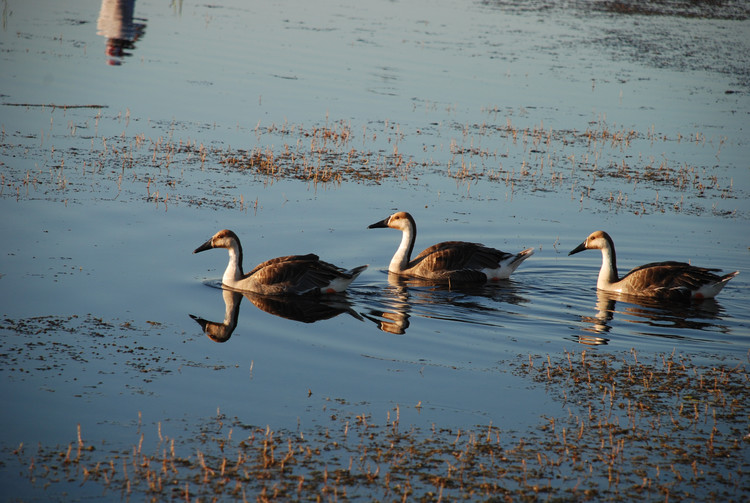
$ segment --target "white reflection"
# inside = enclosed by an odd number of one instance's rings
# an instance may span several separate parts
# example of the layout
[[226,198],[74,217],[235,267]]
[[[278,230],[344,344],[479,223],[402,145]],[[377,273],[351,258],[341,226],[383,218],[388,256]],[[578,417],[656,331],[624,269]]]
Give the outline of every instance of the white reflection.
[[106,46],[107,64],[116,66],[121,65],[125,57],[131,56],[130,50],[135,49],[135,43],[145,32],[145,19],[133,18],[135,0],[102,0],[97,26],[97,34],[106,38]]
[[400,335],[404,335],[410,324],[409,320],[410,316],[410,297],[409,292],[401,277],[395,274],[389,273],[388,278],[389,286],[382,291],[383,297],[384,309],[380,310],[376,309],[371,309],[368,314],[363,314],[367,319],[375,323],[380,330],[389,333]]

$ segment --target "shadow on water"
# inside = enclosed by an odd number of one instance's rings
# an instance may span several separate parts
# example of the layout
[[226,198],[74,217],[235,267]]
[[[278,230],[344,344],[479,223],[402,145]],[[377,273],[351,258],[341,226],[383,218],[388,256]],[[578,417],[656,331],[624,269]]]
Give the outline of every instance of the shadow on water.
[[412,313],[419,317],[482,325],[503,326],[499,318],[507,312],[498,307],[504,304],[519,305],[530,301],[518,293],[519,289],[512,280],[505,280],[492,284],[449,286],[413,278],[407,278],[388,273],[388,284],[380,293],[380,298],[375,300],[375,306],[371,306],[363,316],[376,324],[381,331],[401,335],[405,334],[410,325],[410,318]]
[[684,335],[686,330],[693,330],[705,333],[716,331],[724,332],[728,329],[717,323],[722,317],[724,310],[715,299],[707,299],[697,302],[668,302],[597,290],[596,314],[592,316],[586,315],[580,316],[585,325],[585,334],[575,335],[574,341],[588,345],[607,345],[610,339],[605,337],[612,329],[616,319],[624,322],[643,325],[642,329],[633,331],[639,335],[676,339],[700,339]]
[[132,52],[135,48],[135,43],[145,34],[146,24],[146,19],[134,17],[135,0],[102,0],[99,16],[97,22],[97,34],[106,38],[106,46],[105,53],[107,57],[107,65],[118,66],[124,62],[126,57],[132,56]]
[[[266,296],[250,292],[239,292],[219,286],[221,290],[225,306],[224,318],[222,322],[211,321],[192,314],[188,315],[200,325],[205,335],[215,342],[223,343],[229,340],[237,326],[241,302],[244,297],[259,309],[275,316],[304,323],[311,323],[332,318],[346,312],[359,320],[363,320],[352,308],[349,300],[345,294],[331,294],[323,297],[313,296],[296,296],[290,297]],[[217,287],[209,282],[210,286]]]

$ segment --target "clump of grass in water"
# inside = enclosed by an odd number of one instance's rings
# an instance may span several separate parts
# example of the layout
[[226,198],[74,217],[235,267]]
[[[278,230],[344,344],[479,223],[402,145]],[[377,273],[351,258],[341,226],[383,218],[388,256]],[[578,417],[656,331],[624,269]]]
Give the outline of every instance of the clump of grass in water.
[[295,128],[297,136],[311,140],[306,148],[299,140],[295,149],[286,144],[281,152],[275,152],[270,148],[256,148],[250,151],[232,151],[225,154],[220,161],[222,165],[237,170],[249,170],[263,177],[269,183],[283,179],[296,179],[314,183],[331,184],[340,184],[347,181],[378,184],[387,178],[404,178],[417,163],[405,157],[394,144],[392,154],[360,150],[349,146],[351,133],[348,128],[340,129],[325,127],[317,127],[310,130]]
[[605,499],[621,502],[637,498],[672,500],[695,498],[713,500],[748,499],[750,486],[742,474],[749,470],[747,420],[750,410],[750,390],[746,365],[696,365],[686,356],[655,355],[647,362],[634,351],[607,355],[592,351],[570,352],[554,357],[527,356],[509,363],[516,373],[546,386],[549,393],[566,405],[567,413],[559,417],[545,417],[540,425],[521,432],[505,431],[493,424],[467,430],[433,427],[428,430],[400,425],[399,408],[387,411],[385,424],[379,425],[370,414],[335,411],[341,400],[331,401],[325,411],[331,422],[309,431],[281,431],[248,425],[219,413],[186,438],[196,439],[178,441],[165,435],[158,423],[158,441],[152,451],[143,450],[144,434],[138,431],[134,446],[122,450],[89,448],[85,438],[61,448],[40,446],[33,455],[21,446],[13,452],[22,472],[33,485],[44,484],[49,495],[58,485],[74,494],[78,486],[94,484],[116,494],[157,499],[212,499],[216,498],[272,500],[305,499],[419,499],[425,501],[503,497],[515,499]]
[[[611,180],[619,191],[627,191],[626,197],[618,203],[618,209],[636,214],[672,211],[698,213],[708,209],[705,205],[693,204],[690,208],[679,203],[685,194],[699,198],[734,199],[742,197],[734,189],[732,180],[721,180],[712,171],[682,163],[671,163],[665,159],[658,163],[653,159],[644,159],[642,154],[632,155],[632,150],[640,146],[652,150],[656,142],[671,142],[675,140],[650,129],[645,133],[611,124],[602,116],[590,122],[585,131],[545,128],[543,123],[529,127],[517,127],[509,118],[504,126],[487,123],[455,126],[461,131],[462,141],[451,140],[450,151],[453,156],[449,161],[445,173],[458,181],[468,184],[484,179],[490,182],[502,182],[513,191],[533,192],[558,190],[568,185],[573,193],[576,186],[586,188],[572,197],[601,203],[611,207],[611,183],[601,191],[594,190],[597,180]],[[505,152],[499,154],[496,145],[494,152],[480,145],[484,137],[495,143],[504,139],[507,143]],[[705,135],[697,133],[689,138],[698,146],[717,146],[705,141]],[[713,213],[719,215],[736,215],[736,210],[717,210],[718,201],[710,208]],[[645,199],[636,196],[641,185],[651,189]],[[498,157],[512,159],[513,166],[504,168]],[[719,154],[726,139],[717,138]],[[661,191],[661,201],[650,198]],[[626,162],[623,158],[624,153],[626,158],[637,160]]]
[[[32,197],[41,190],[47,199],[80,200],[101,193],[100,197],[112,198],[113,185],[118,198],[134,197],[155,203],[156,208],[183,203],[245,209],[234,180],[216,186],[216,165],[221,165],[226,174],[253,172],[267,185],[281,179],[295,179],[311,184],[338,185],[349,182],[379,184],[386,180],[416,180],[430,174],[427,168],[435,167],[434,173],[455,179],[457,186],[465,183],[467,192],[482,181],[506,186],[506,198],[517,192],[556,191],[571,190],[571,199],[613,207],[611,194],[622,193],[615,209],[639,214],[670,211],[696,213],[710,211],[719,216],[733,216],[738,210],[726,206],[733,199],[742,199],[744,192],[735,188],[732,179],[716,175],[714,170],[632,152],[640,146],[653,151],[655,143],[681,141],[683,136],[670,138],[650,127],[645,133],[608,123],[604,115],[590,122],[585,131],[548,128],[543,123],[521,128],[507,119],[507,125],[483,124],[460,125],[460,138],[451,139],[447,158],[419,161],[400,150],[399,143],[407,134],[398,126],[386,121],[382,130],[362,130],[362,144],[357,146],[349,123],[326,120],[323,126],[289,125],[254,127],[258,147],[249,151],[173,138],[175,123],[164,124],[165,134],[151,139],[141,133],[134,136],[92,137],[89,153],[73,147],[57,151],[47,140],[58,137],[77,137],[77,126],[69,123],[35,135],[14,136],[10,144],[4,131],[0,135],[8,153],[37,161],[37,169],[11,169],[3,172],[0,194],[19,199]],[[727,138],[708,139],[700,130],[683,138],[698,148],[715,148],[717,159]],[[279,150],[269,146],[264,134],[288,141]],[[95,120],[97,125],[102,115],[97,113]]]
[[747,419],[750,408],[747,368],[742,364],[734,367],[694,365],[686,356],[656,355],[650,363],[639,361],[637,352],[633,350],[627,355],[588,353],[567,353],[566,359],[553,363],[549,358],[536,366],[532,357],[519,371],[548,386],[583,413],[569,416],[562,426],[552,419],[546,428],[557,436],[550,446],[550,452],[571,463],[574,471],[591,472],[606,466],[606,486],[595,489],[625,497],[648,494],[674,498],[694,497],[720,500],[750,494],[750,487],[740,474],[747,469]]

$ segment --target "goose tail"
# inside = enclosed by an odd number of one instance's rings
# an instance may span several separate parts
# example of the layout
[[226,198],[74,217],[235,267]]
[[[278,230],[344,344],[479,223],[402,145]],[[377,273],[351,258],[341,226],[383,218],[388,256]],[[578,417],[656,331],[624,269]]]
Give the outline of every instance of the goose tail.
[[512,263],[516,263],[517,262],[519,264],[534,254],[534,249],[532,248],[528,248],[524,250],[515,255],[514,259]]
[[331,281],[326,287],[320,288],[320,293],[339,293],[344,291],[363,271],[367,269],[368,265],[363,265],[347,271],[342,271],[339,276]]
[[352,280],[356,279],[362,272],[368,268],[369,264],[365,265],[364,265],[357,267],[356,267],[348,271],[347,272],[346,274],[350,276]]
[[528,248],[523,250],[512,257],[511,260],[507,263],[506,267],[510,269],[511,272],[515,271],[521,263],[530,257],[534,254],[534,248]]
[[483,273],[487,275],[487,281],[497,281],[509,278],[512,273],[519,267],[521,263],[534,254],[534,248],[528,248],[514,255],[510,255],[500,262],[498,268],[493,270],[485,269],[481,271]]
[[713,283],[703,285],[701,288],[693,293],[692,298],[698,300],[706,298],[713,298],[723,289],[730,280],[739,274],[739,271],[734,271],[723,276],[717,281]]

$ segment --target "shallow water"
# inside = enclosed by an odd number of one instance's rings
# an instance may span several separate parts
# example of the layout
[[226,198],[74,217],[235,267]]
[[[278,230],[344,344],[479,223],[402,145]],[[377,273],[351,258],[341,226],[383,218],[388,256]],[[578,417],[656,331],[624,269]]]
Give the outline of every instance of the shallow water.
[[[2,401],[13,414],[2,416],[2,446],[69,444],[79,423],[87,439],[128,448],[134,424],[162,422],[170,437],[188,436],[217,410],[246,424],[301,431],[327,426],[330,414],[367,415],[382,423],[398,408],[402,424],[463,428],[490,424],[519,433],[562,411],[560,404],[539,385],[510,371],[511,363],[576,350],[689,355],[695,363],[745,365],[750,347],[748,111],[748,18],[716,19],[589,12],[556,6],[524,9],[502,3],[409,3],[251,5],[137,1],[133,8],[140,35],[121,58],[105,56],[105,38],[97,33],[101,10],[85,2],[36,4],[3,2],[1,203]],[[236,326],[224,343],[213,342],[189,315],[221,323],[230,298],[215,286],[228,258],[221,249],[192,256],[191,251],[222,227],[235,230],[244,243],[246,268],[272,256],[312,252],[340,266],[371,265],[344,296],[324,303],[264,306],[240,297]],[[398,209],[411,211],[419,226],[417,249],[445,239],[476,241],[511,252],[534,246],[535,254],[506,282],[481,288],[451,290],[391,281],[384,271],[399,239],[396,231],[365,228]],[[616,241],[621,272],[650,261],[673,259],[740,273],[715,300],[687,306],[657,306],[607,298],[594,289],[601,257],[593,251],[570,257],[566,254],[595,229],[607,229]],[[250,166],[253,151],[275,157],[274,173]],[[693,39],[734,47],[730,53],[692,50]],[[368,174],[323,180],[349,166]],[[22,483],[12,493],[21,498],[36,494]],[[3,486],[14,476],[16,466],[2,470]]]

